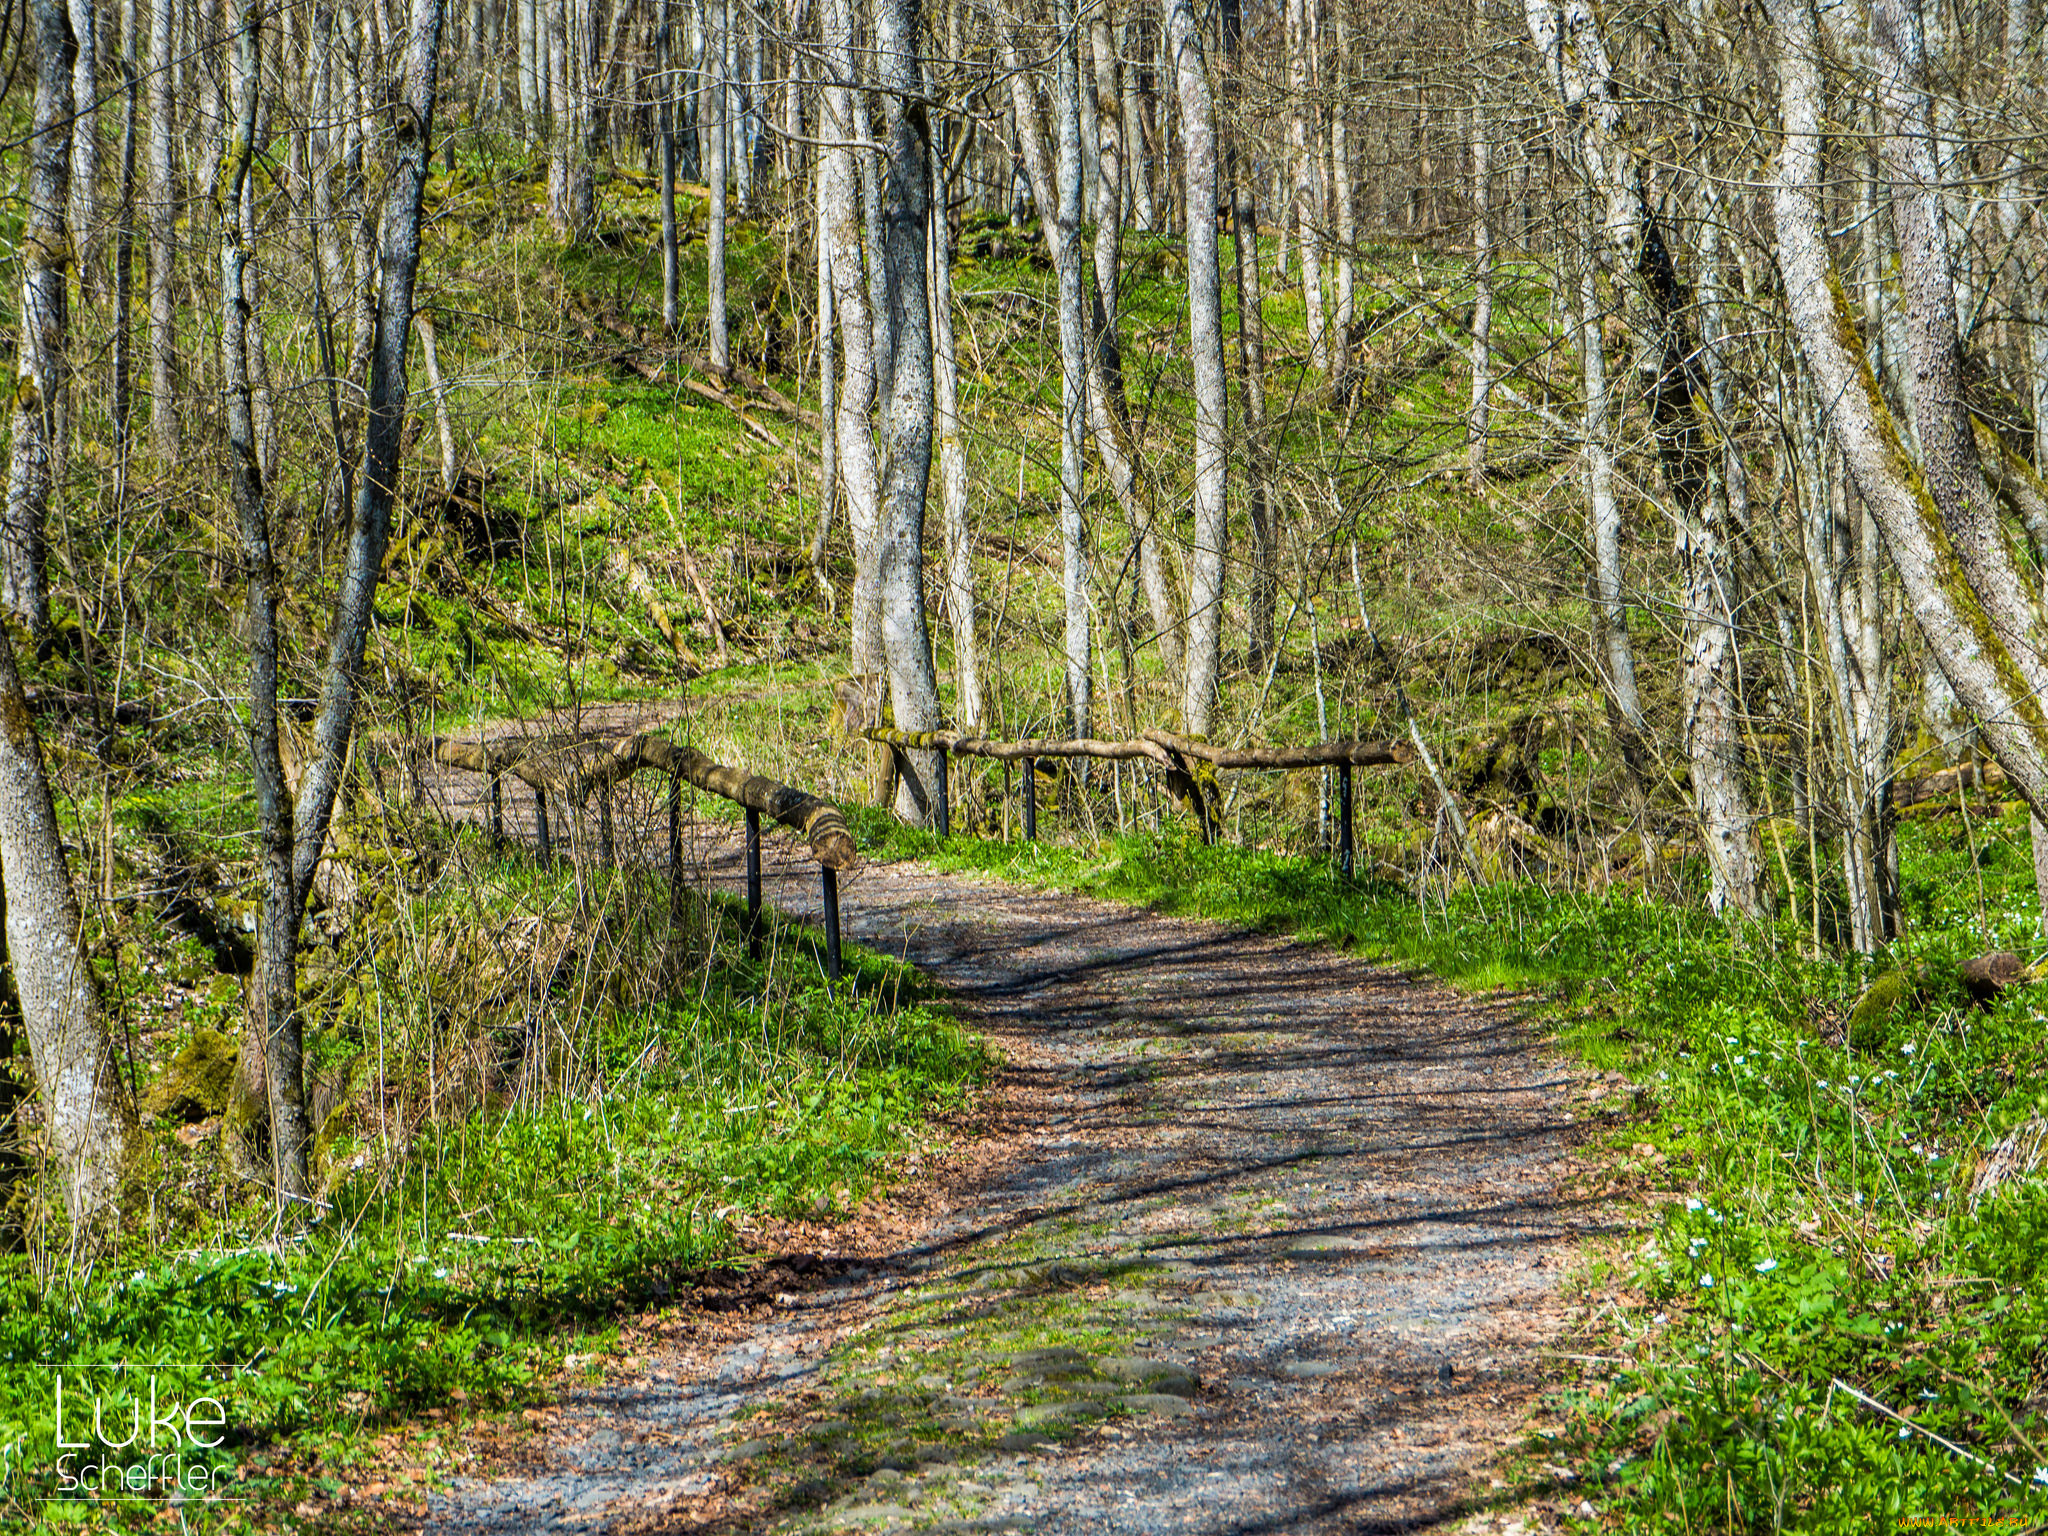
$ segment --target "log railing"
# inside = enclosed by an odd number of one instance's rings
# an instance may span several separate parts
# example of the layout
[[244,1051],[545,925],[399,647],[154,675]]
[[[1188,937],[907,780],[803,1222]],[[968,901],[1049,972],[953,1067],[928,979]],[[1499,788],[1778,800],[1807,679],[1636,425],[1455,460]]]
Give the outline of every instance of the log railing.
[[[581,807],[591,795],[646,769],[668,776],[668,847],[674,909],[682,902],[681,811],[683,783],[739,804],[745,812],[749,949],[758,956],[761,907],[761,818],[765,815],[803,836],[820,868],[826,936],[825,971],[835,981],[842,971],[837,874],[857,862],[858,851],[841,812],[829,803],[761,775],[747,773],[659,737],[635,735],[610,744],[581,737],[549,736],[482,742],[435,738],[424,745],[432,761],[488,778],[488,831],[493,852],[503,849],[503,781],[508,775],[527,785],[535,796],[538,830],[537,851],[544,868],[553,862],[549,796]],[[612,864],[614,844],[609,797],[600,795],[600,860]]]
[[1036,839],[1036,761],[1041,758],[1086,758],[1116,761],[1147,759],[1164,768],[1168,789],[1187,805],[1206,841],[1214,841],[1221,828],[1214,792],[1216,770],[1289,770],[1336,766],[1339,777],[1339,863],[1346,877],[1353,873],[1353,767],[1403,764],[1415,759],[1415,749],[1406,742],[1346,740],[1287,747],[1224,748],[1194,737],[1149,728],[1130,741],[1109,741],[1086,738],[998,741],[948,729],[914,732],[879,726],[857,732],[862,738],[899,750],[937,751],[940,765],[933,783],[934,818],[940,838],[950,837],[949,754],[1021,763],[1023,771],[1023,824],[1026,841]]

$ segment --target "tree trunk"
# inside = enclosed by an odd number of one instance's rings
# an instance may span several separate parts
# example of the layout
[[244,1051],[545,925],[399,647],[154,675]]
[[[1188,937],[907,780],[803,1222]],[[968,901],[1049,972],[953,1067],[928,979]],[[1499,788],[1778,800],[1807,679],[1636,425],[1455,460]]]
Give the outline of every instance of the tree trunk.
[[1212,723],[1220,670],[1223,573],[1227,542],[1226,506],[1227,430],[1216,224],[1217,168],[1215,111],[1201,39],[1190,0],[1170,0],[1167,22],[1178,97],[1185,188],[1189,315],[1195,403],[1194,516],[1189,566],[1187,644],[1182,703],[1183,727],[1189,735],[1206,735]]
[[397,158],[386,179],[372,357],[369,371],[363,454],[309,759],[299,790],[294,879],[302,907],[322,853],[351,736],[375,591],[384,562],[399,479],[408,395],[406,357],[420,253],[420,234],[437,91],[443,0],[412,0],[402,77],[392,83]]
[[1334,208],[1334,232],[1336,243],[1336,293],[1331,346],[1333,377],[1339,402],[1349,399],[1352,386],[1350,351],[1352,327],[1356,310],[1356,253],[1355,188],[1350,141],[1351,73],[1351,49],[1345,6],[1340,2],[1334,9],[1336,85],[1331,97],[1329,200]]
[[[1818,31],[1809,0],[1771,0],[1784,131],[1772,197],[1787,307],[1827,416],[1829,430],[1865,503],[1881,529],[1907,601],[1933,656],[1963,705],[1978,719],[1984,742],[2036,816],[2048,819],[2048,724],[2037,702],[2047,683],[2038,653],[2014,642],[1994,617],[1992,604],[1968,576],[1936,489],[1959,500],[1952,426],[1946,429],[1949,462],[1920,473],[1909,458],[1894,420],[1867,367],[1845,295],[1834,277],[1820,202],[1821,88]],[[1923,267],[1937,259],[1922,240],[1911,245],[1901,237],[1910,305],[1947,306],[1953,297],[1935,292]],[[1923,417],[1961,402],[1922,399]],[[1930,232],[1924,209],[1907,227],[1923,237]],[[1911,172],[1911,143],[1889,148]],[[1939,317],[1920,316],[1922,348]],[[1914,360],[1936,365],[1930,384],[1940,383],[1938,360],[1923,355]],[[1901,84],[1895,71],[1889,86],[1897,93]],[[1907,185],[1900,197],[1921,195]],[[2010,608],[2011,593],[1996,606]]]
[[1311,371],[1322,375],[1326,393],[1334,393],[1328,322],[1324,306],[1322,248],[1317,172],[1318,110],[1315,91],[1315,52],[1319,19],[1318,0],[1287,0],[1290,165],[1293,181],[1294,219],[1297,236]]
[[727,156],[730,98],[725,75],[726,36],[729,30],[729,0],[712,0],[709,12],[712,30],[705,49],[712,65],[707,84],[712,105],[706,173],[709,195],[707,234],[709,356],[711,368],[723,377],[730,373],[730,357],[726,290]]
[[[1476,493],[1483,489],[1487,472],[1491,393],[1491,328],[1494,294],[1494,262],[1490,191],[1490,127],[1483,108],[1476,99],[1466,108],[1471,161],[1473,270],[1474,295],[1470,355],[1471,374],[1470,403],[1467,419],[1467,475],[1469,488]],[[1475,18],[1483,13],[1475,0]]]
[[66,269],[72,251],[67,219],[73,110],[73,35],[63,0],[34,0],[29,13],[35,32],[36,77],[28,170],[27,207],[20,248],[22,279],[19,346],[5,523],[0,529],[0,602],[38,639],[48,632],[50,620],[45,572],[47,523],[57,478],[61,413],[66,389],[68,329]]
[[180,452],[181,438],[176,396],[176,311],[174,257],[177,198],[175,180],[176,123],[173,112],[172,63],[175,53],[172,0],[150,0],[150,138],[147,163],[148,293],[152,445],[160,459],[175,459]]
[[[30,720],[11,640],[0,634],[0,882],[4,882],[6,936],[50,1147],[64,1173],[68,1214],[76,1225],[88,1223],[113,1203],[133,1130],[133,1113],[98,1006],[40,746]],[[9,472],[4,576],[8,608],[38,635],[48,628],[41,546],[51,487],[53,401],[62,384],[67,325],[64,265],[69,256],[67,213],[73,83],[71,22],[62,0],[35,0],[29,15],[35,34],[36,79],[28,172],[28,203],[20,248],[23,277],[19,363]]]
[[282,761],[278,710],[280,581],[274,555],[255,420],[249,352],[254,344],[247,225],[242,215],[255,137],[259,48],[257,0],[238,0],[230,57],[230,148],[223,165],[224,193],[219,212],[223,384],[225,388],[231,495],[241,532],[251,659],[249,733],[258,819],[258,865],[262,884],[256,970],[251,979],[249,1012],[244,1057],[260,1056],[269,1171],[276,1198],[302,1220],[310,1189],[311,1132],[305,1106],[301,1027],[296,995],[296,952],[299,918],[293,882],[294,808]]
[[837,455],[855,558],[852,624],[852,667],[860,674],[881,673],[885,664],[882,611],[877,564],[880,540],[878,475],[870,417],[875,400],[874,323],[870,315],[857,203],[854,103],[850,0],[824,0],[822,13],[825,70],[819,200],[844,359],[837,418]]
[[559,236],[571,232],[571,143],[575,129],[570,103],[570,23],[569,0],[543,0],[547,4],[545,50],[547,64],[549,111],[548,215],[551,226]]
[[1254,161],[1241,113],[1241,7],[1238,0],[1225,0],[1220,13],[1224,63],[1224,115],[1230,129],[1227,194],[1232,201],[1233,263],[1237,305],[1237,355],[1247,488],[1246,503],[1253,548],[1247,579],[1247,665],[1254,675],[1262,674],[1273,651],[1278,571],[1277,515],[1273,500],[1273,451],[1267,435],[1262,281],[1259,260]]
[[132,322],[135,230],[135,191],[140,88],[136,31],[136,0],[122,0],[121,23],[122,124],[113,283],[112,388],[112,426],[117,498],[125,495],[132,434],[134,360],[133,355],[134,329]]
[[[1156,229],[1153,183],[1154,158],[1147,126],[1146,95],[1147,69],[1135,66],[1123,72],[1123,131],[1130,174],[1132,219],[1136,228],[1149,233]],[[1133,60],[1144,59],[1146,43],[1144,23],[1134,14],[1124,25],[1125,48]]]
[[821,156],[816,177],[819,213],[815,221],[817,272],[817,362],[820,390],[819,399],[820,437],[817,520],[811,555],[814,580],[829,612],[835,605],[828,564],[828,549],[839,485],[834,346],[835,327],[832,266],[823,192],[824,164]]
[[[933,432],[934,384],[925,262],[930,206],[931,141],[919,48],[920,0],[877,0],[874,15],[879,84],[886,94],[890,113],[884,234],[879,256],[885,271],[893,358],[883,424],[882,537],[877,571],[883,606],[884,641],[896,727],[913,733],[938,727],[940,710],[924,601],[922,546]],[[913,750],[901,753],[904,771],[898,787],[897,810],[905,819],[922,826],[934,813],[935,777],[945,766],[941,753]]]
[[941,475],[945,610],[953,639],[956,725],[970,731],[982,723],[981,679],[972,559],[972,534],[968,519],[969,485],[963,425],[959,411],[957,350],[952,314],[952,240],[946,213],[949,189],[945,157],[935,144],[932,159],[936,194],[931,221],[932,325],[935,359],[935,395]]
[[[1154,523],[1156,495],[1152,486],[1142,478],[1123,393],[1109,384],[1100,347],[1087,355],[1087,411],[1107,479],[1126,516],[1163,663],[1170,678],[1178,674],[1180,663],[1178,620]],[[1056,176],[1028,76],[1011,35],[1002,37],[998,53],[1010,80],[1012,116],[1021,171],[1033,199],[1041,211],[1040,228],[1055,269],[1060,267],[1062,231],[1056,212],[1060,202]]]
[[1082,159],[1079,66],[1079,23],[1070,0],[1056,0],[1058,153],[1056,271],[1061,364],[1060,522],[1062,539],[1062,579],[1065,609],[1064,649],[1070,718],[1076,738],[1089,736],[1092,713],[1092,664],[1088,534],[1084,514],[1084,424],[1086,417],[1086,336],[1083,317],[1082,230],[1084,179]]
[[675,74],[673,66],[673,0],[659,0],[655,55],[657,74],[656,86],[661,185],[659,197],[662,226],[663,292],[662,312],[664,332],[673,338],[679,326],[679,250],[675,185],[678,172],[675,115]]
[[104,275],[101,269],[99,214],[101,151],[99,136],[99,0],[68,0],[70,23],[76,51],[72,63],[72,92],[76,117],[72,126],[69,213],[81,300],[89,308],[104,295]]

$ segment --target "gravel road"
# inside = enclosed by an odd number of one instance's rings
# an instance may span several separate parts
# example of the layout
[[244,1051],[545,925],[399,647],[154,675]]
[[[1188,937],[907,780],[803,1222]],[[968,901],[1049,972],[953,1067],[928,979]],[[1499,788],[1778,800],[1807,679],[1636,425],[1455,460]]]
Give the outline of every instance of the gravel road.
[[[652,1348],[629,1369],[569,1396],[546,1437],[542,1468],[524,1475],[460,1483],[433,1506],[430,1528],[443,1531],[662,1530],[739,1518],[725,1498],[769,1441],[733,1445],[742,1412],[817,1394],[835,1350],[888,1325],[942,1279],[1003,1263],[1020,1240],[1112,1275],[1120,1264],[1146,1265],[1128,1342],[1139,1363],[1018,1359],[1034,1400],[988,1456],[970,1464],[912,1454],[850,1490],[738,1522],[1134,1533],[1518,1528],[1495,1458],[1522,1427],[1564,1316],[1556,1288],[1600,1212],[1560,1200],[1574,1085],[1567,1067],[1505,1005],[1461,996],[1323,949],[1089,900],[939,874],[914,865],[870,866],[843,887],[847,938],[910,961],[939,979],[1008,1059],[989,1133],[860,1264],[842,1261],[718,1347]],[[1028,1432],[1089,1408],[1044,1397],[1121,1390],[1104,1376],[1179,1373],[1057,1445]],[[815,917],[818,895],[801,862],[771,869],[769,897],[789,912]],[[719,883],[738,880],[737,859],[719,849],[708,860]],[[1005,1411],[987,1396],[958,1400],[963,1412]],[[934,1391],[989,1389],[933,1380]]]

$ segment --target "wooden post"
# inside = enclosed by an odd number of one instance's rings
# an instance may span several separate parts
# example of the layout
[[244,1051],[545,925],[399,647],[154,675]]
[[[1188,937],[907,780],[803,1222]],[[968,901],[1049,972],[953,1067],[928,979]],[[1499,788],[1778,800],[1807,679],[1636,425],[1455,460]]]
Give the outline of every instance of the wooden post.
[[1354,867],[1353,816],[1353,769],[1349,762],[1339,764],[1339,862],[1341,875],[1347,880],[1352,878]]
[[548,870],[553,868],[552,835],[549,816],[548,798],[544,789],[535,786],[534,794],[536,805],[539,862],[542,869]]
[[825,971],[828,980],[837,981],[841,975],[841,945],[837,871],[827,866],[821,866],[824,915],[826,931]]
[[494,773],[489,778],[489,827],[490,849],[493,857],[501,857],[504,838],[503,815],[502,777]]
[[940,746],[937,752],[937,770],[934,782],[936,819],[938,835],[942,842],[950,837],[950,809],[948,787],[948,754],[944,746]]
[[1022,758],[1024,807],[1024,839],[1028,842],[1036,841],[1037,832],[1035,769],[1035,758]]
[[745,848],[746,870],[746,892],[748,915],[747,935],[750,959],[759,960],[761,953],[761,919],[762,899],[761,876],[761,831],[760,814],[755,808],[745,808],[746,842]]
[[607,787],[599,792],[600,848],[599,852],[601,865],[608,869],[615,866],[615,845],[611,795]]
[[671,881],[671,921],[680,922],[683,905],[683,882],[681,836],[682,796],[683,781],[680,768],[670,772],[668,790],[668,840],[669,870]]

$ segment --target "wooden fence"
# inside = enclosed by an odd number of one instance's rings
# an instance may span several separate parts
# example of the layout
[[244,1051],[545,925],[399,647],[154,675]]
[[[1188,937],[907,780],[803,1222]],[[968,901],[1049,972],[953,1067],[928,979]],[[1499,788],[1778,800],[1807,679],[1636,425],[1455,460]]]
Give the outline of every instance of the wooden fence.
[[933,784],[934,818],[940,838],[950,837],[949,755],[968,756],[1023,764],[1023,829],[1027,840],[1036,840],[1036,761],[1041,758],[1085,758],[1120,761],[1147,759],[1163,768],[1168,789],[1190,809],[1205,841],[1213,842],[1221,831],[1216,803],[1215,772],[1222,769],[1282,771],[1335,766],[1339,776],[1338,857],[1344,875],[1353,873],[1353,768],[1413,762],[1416,750],[1404,741],[1343,740],[1288,747],[1224,748],[1196,738],[1150,728],[1129,741],[1109,741],[1086,738],[999,741],[946,729],[917,732],[877,726],[857,732],[860,737],[899,750],[937,751],[940,765]]
[[[508,775],[530,787],[537,805],[537,851],[544,868],[554,861],[548,808],[550,796],[579,807],[597,793],[643,770],[668,776],[668,848],[673,910],[680,910],[683,889],[681,848],[682,786],[687,783],[739,805],[745,811],[747,899],[750,949],[758,955],[761,905],[761,818],[765,815],[803,835],[820,869],[826,939],[824,968],[829,979],[840,979],[841,961],[838,874],[858,861],[858,851],[841,812],[829,803],[768,778],[718,763],[701,753],[654,736],[636,735],[609,744],[585,737],[553,736],[482,742],[435,738],[424,745],[432,761],[485,776],[488,783],[488,833],[494,853],[504,844],[503,785]],[[609,797],[600,793],[599,858],[608,865],[614,862],[614,840]]]

